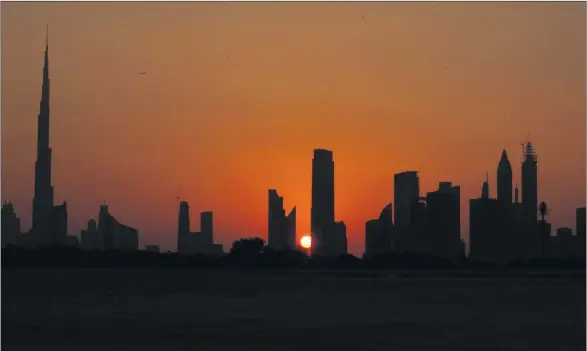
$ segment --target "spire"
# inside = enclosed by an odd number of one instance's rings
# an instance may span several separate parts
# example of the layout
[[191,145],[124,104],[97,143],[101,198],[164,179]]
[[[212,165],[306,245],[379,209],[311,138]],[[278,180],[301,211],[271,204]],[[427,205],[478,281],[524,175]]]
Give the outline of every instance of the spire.
[[488,172],[486,172],[486,179],[483,183],[482,189],[482,193],[481,197],[485,199],[488,199],[489,197],[489,187],[488,176]]
[[505,149],[502,152],[501,157],[499,163],[498,169],[501,169],[505,167],[505,169],[511,169],[511,165],[507,155],[507,153]]

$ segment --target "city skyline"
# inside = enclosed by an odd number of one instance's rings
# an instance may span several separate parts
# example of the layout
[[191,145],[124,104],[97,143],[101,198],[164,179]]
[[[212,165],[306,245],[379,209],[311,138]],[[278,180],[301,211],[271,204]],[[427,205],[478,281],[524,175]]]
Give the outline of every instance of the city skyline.
[[[344,107],[355,107],[354,112],[360,116],[359,110],[348,101],[339,100],[337,109],[330,105],[332,101],[306,103],[306,113],[312,113],[310,106],[314,105],[314,122],[320,120],[319,125],[340,115],[341,138],[326,134],[321,142],[319,134],[325,127],[311,130],[307,141],[302,134],[296,138],[283,132],[288,126],[299,132],[298,127],[304,124],[311,124],[312,120],[291,124],[275,122],[269,118],[270,112],[280,112],[290,117],[284,109],[285,95],[257,117],[253,114],[257,108],[247,109],[246,101],[224,97],[224,106],[218,105],[218,109],[228,112],[227,107],[238,108],[233,113],[237,116],[242,106],[246,112],[244,119],[261,129],[244,139],[233,131],[222,130],[221,135],[213,135],[211,140],[198,141],[198,147],[189,143],[189,135],[180,123],[188,123],[187,118],[197,119],[205,131],[207,127],[221,128],[218,122],[206,119],[206,113],[192,109],[191,114],[179,113],[185,119],[169,116],[157,126],[159,135],[141,124],[141,117],[109,120],[101,125],[99,120],[84,119],[84,115],[95,115],[99,112],[112,111],[91,98],[68,104],[70,94],[77,96],[72,90],[79,89],[96,97],[100,95],[108,101],[114,98],[104,85],[82,86],[63,82],[63,76],[73,79],[68,72],[65,36],[71,38],[72,33],[61,30],[57,24],[57,34],[52,34],[50,56],[52,70],[50,76],[52,85],[51,146],[54,152],[52,181],[55,188],[55,203],[68,202],[70,234],[78,235],[80,229],[85,228],[88,218],[96,218],[98,206],[105,200],[123,222],[131,224],[141,232],[141,247],[150,244],[158,244],[165,249],[175,249],[177,226],[177,196],[188,201],[194,213],[212,210],[215,217],[215,240],[226,246],[241,237],[256,236],[267,239],[267,189],[278,189],[285,200],[284,208],[296,207],[298,213],[298,238],[310,232],[311,154],[314,149],[323,148],[333,151],[335,167],[335,221],[344,221],[348,228],[349,251],[356,255],[362,252],[364,245],[364,226],[366,221],[377,217],[383,207],[394,199],[393,183],[395,173],[418,169],[421,195],[435,190],[439,182],[450,181],[461,187],[461,234],[468,242],[468,206],[463,206],[470,199],[480,197],[485,172],[489,172],[490,196],[496,198],[497,189],[496,172],[502,150],[506,149],[512,166],[513,184],[520,188],[520,144],[528,133],[538,152],[538,201],[546,201],[554,212],[549,219],[555,227],[575,227],[575,208],[585,205],[585,94],[584,66],[574,66],[574,71],[553,80],[563,87],[549,86],[522,97],[536,99],[531,105],[528,101],[512,109],[527,115],[538,112],[543,119],[537,125],[527,118],[513,119],[499,131],[494,129],[495,141],[489,141],[484,131],[478,134],[479,140],[464,138],[459,134],[446,134],[456,127],[479,133],[479,124],[485,129],[507,122],[503,116],[497,116],[494,121],[488,121],[490,111],[469,107],[468,112],[475,111],[483,117],[458,120],[443,120],[448,123],[444,131],[442,123],[435,125],[433,121],[435,114],[431,112],[426,122],[416,125],[406,116],[385,127],[374,122],[383,123],[386,116],[396,116],[397,111],[386,114],[380,111],[375,100],[360,101],[365,96],[357,95],[357,101],[376,113],[362,122],[372,124],[361,130],[355,122],[347,119],[351,117]],[[33,47],[45,32],[43,27],[39,33],[29,33],[30,39],[19,49],[6,29],[3,36],[3,105],[2,109],[3,145],[2,200],[12,201],[25,229],[30,227],[31,209],[30,205],[34,159],[35,137],[36,125],[40,87],[39,74],[42,63],[42,50]],[[139,81],[157,74],[157,65],[151,68],[128,68],[128,100],[121,98],[130,105],[144,101],[132,93],[144,93],[155,87]],[[16,26],[5,12],[27,7],[2,4],[3,8],[2,19],[5,25]],[[420,129],[435,129],[442,135],[451,137],[441,139],[420,137]],[[145,111],[146,106],[135,106],[137,110],[120,105],[119,116]],[[396,139],[389,151],[372,154],[373,150],[391,146],[380,139],[386,136]],[[571,91],[560,101],[543,101],[546,96],[557,96],[561,91]],[[417,142],[431,149],[407,154]],[[170,149],[163,138],[178,137],[178,143]],[[157,173],[156,169],[166,166],[179,173]],[[219,152],[219,159],[207,159],[205,151]],[[412,104],[412,118],[425,111]],[[571,73],[582,78],[581,88],[570,77]],[[568,60],[576,64],[575,60],[585,59],[583,39],[583,53]],[[160,155],[141,155],[136,149],[151,153],[159,149]],[[269,144],[264,146],[261,132],[269,134]],[[553,68],[543,63],[543,66],[554,71],[563,69],[561,62]],[[21,64],[13,60],[20,53],[26,53]],[[437,116],[450,111],[449,107],[444,106],[437,111]],[[164,109],[147,116],[163,118]],[[305,97],[314,100],[321,95],[315,91]],[[499,96],[492,95],[479,103],[483,105]],[[93,152],[88,152],[87,144],[99,144]],[[400,124],[406,124],[406,131],[394,132]],[[561,108],[565,114],[559,117],[551,112]],[[82,106],[100,109],[83,113]],[[183,155],[171,155],[170,150],[185,151]],[[316,116],[325,111],[328,116],[322,121]],[[144,165],[147,160],[153,161],[153,157],[161,162]],[[389,163],[368,159],[389,158]],[[24,85],[18,83],[20,75],[26,77]],[[208,114],[214,111],[214,106],[206,105]],[[559,157],[561,148],[567,153],[566,158]],[[203,6],[210,11],[223,12],[216,8]],[[119,125],[128,128],[119,133],[116,129]],[[246,146],[238,148],[235,143],[244,141]],[[125,158],[132,158],[133,162],[119,163]],[[456,110],[465,106],[447,104]],[[37,84],[33,90],[28,90],[35,79]],[[568,50],[575,50],[578,44],[574,42]],[[120,152],[126,143],[129,152]],[[274,166],[259,168],[264,162]],[[197,92],[193,92],[193,99],[199,101]],[[150,144],[144,140],[145,135],[152,139]],[[564,125],[561,119],[571,124],[570,128]],[[444,165],[438,164],[439,158],[443,158]],[[466,158],[472,160],[458,166]],[[218,163],[227,163],[225,167],[218,167]],[[54,22],[48,21],[53,32]],[[100,145],[104,152],[100,160]],[[28,67],[14,70],[9,67]],[[267,7],[275,11],[277,5]],[[147,75],[138,75],[146,69]],[[87,74],[88,83],[94,83]],[[230,122],[225,115],[223,123]],[[212,175],[202,176],[208,170]],[[563,28],[566,22],[557,24]],[[430,88],[422,82],[422,88]],[[194,219],[192,227],[199,223]],[[586,37],[584,31],[578,36]],[[463,149],[468,144],[471,150]],[[578,146],[569,150],[569,145]],[[542,65],[534,63],[536,69]],[[367,134],[361,138],[356,134]],[[203,5],[191,4],[196,8]],[[151,172],[156,176],[146,176]],[[140,181],[132,177],[142,177]],[[446,71],[447,67],[437,68]],[[180,106],[188,101],[182,100]]]

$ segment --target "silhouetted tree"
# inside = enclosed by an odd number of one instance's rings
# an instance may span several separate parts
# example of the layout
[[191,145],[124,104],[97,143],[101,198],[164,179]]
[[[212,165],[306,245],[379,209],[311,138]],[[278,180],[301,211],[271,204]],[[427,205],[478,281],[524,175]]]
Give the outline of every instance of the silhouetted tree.
[[539,205],[539,211],[543,222],[545,221],[545,217],[549,214],[550,214],[550,210],[547,205],[546,202],[542,201]]
[[230,255],[234,256],[245,257],[255,257],[260,255],[265,247],[265,243],[263,239],[256,237],[254,238],[246,238],[238,240],[234,242],[230,251]]
[[546,225],[545,218],[550,212],[550,210],[547,205],[546,202],[542,201],[539,205],[539,210],[541,217],[541,222],[542,228],[540,228],[541,248],[541,256],[544,260],[545,256],[545,252],[546,230]]

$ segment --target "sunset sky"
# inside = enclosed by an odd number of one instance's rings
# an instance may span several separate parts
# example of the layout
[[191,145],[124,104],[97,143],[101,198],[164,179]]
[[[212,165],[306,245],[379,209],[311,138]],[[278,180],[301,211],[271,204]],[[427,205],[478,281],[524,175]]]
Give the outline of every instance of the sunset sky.
[[190,202],[193,232],[199,230],[199,211],[214,210],[215,239],[228,250],[232,241],[241,237],[267,237],[268,189],[275,188],[284,199],[286,211],[297,205],[298,239],[310,229],[311,165],[314,148],[333,149],[335,164],[335,218],[346,223],[350,252],[359,255],[363,253],[365,221],[377,217],[382,208],[393,199],[393,174],[408,170],[419,170],[422,194],[436,189],[439,181],[452,181],[461,187],[462,237],[468,238],[468,199],[480,196],[485,173],[489,171],[490,195],[496,195],[496,169],[503,148],[507,150],[513,169],[514,183],[520,184],[520,145],[529,133],[539,157],[539,200],[549,203],[553,227],[568,226],[575,230],[575,208],[585,205],[586,183],[585,3],[22,3],[1,3],[2,200],[12,201],[26,231],[31,225],[37,121],[41,91],[45,28],[49,24],[51,96],[51,138],[55,203],[68,202],[69,233],[78,234],[105,201],[117,220],[140,230],[140,245],[159,244],[164,250],[176,248],[178,196]]

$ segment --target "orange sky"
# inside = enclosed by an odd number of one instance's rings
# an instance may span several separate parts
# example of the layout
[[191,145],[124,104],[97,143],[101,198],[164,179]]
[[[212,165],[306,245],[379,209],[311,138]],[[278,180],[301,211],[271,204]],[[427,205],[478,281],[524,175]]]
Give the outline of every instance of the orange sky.
[[393,196],[393,173],[419,169],[423,194],[436,188],[438,182],[448,180],[462,186],[463,237],[468,233],[468,199],[479,196],[486,171],[490,172],[490,193],[495,196],[496,169],[503,147],[508,150],[516,184],[520,179],[520,144],[529,132],[539,156],[539,198],[551,205],[553,226],[574,226],[575,208],[585,204],[586,183],[585,104],[585,3],[71,3],[1,3],[2,39],[2,200],[12,200],[26,230],[31,223],[37,116],[41,91],[45,23],[50,25],[51,132],[55,202],[68,201],[69,232],[77,235],[90,217],[97,217],[99,204],[107,200],[112,214],[122,222],[140,229],[140,245],[159,244],[165,249],[175,249],[177,221],[177,195],[190,202],[193,232],[199,229],[199,211],[214,210],[216,241],[228,247],[233,240],[247,236],[267,237],[267,189],[276,188],[285,201],[286,211],[298,205],[298,237],[309,231],[312,152],[315,147],[334,150],[336,219],[345,220],[351,253],[363,254],[365,221],[376,217]]

